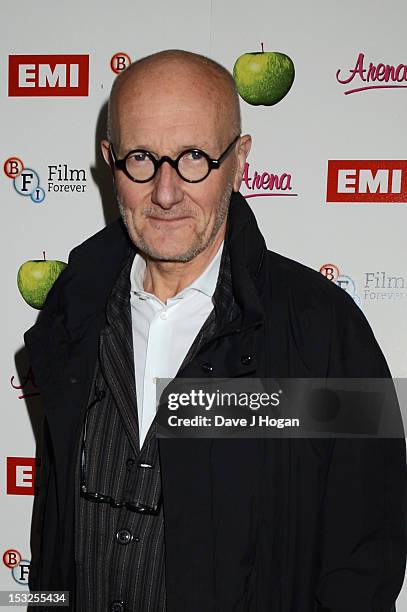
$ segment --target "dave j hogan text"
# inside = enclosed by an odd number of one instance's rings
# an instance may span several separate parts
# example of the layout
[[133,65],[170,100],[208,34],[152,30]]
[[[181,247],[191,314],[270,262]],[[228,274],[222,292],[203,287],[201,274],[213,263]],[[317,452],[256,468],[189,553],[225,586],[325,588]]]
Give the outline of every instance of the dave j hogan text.
[[254,414],[249,418],[242,417],[236,418],[228,418],[221,415],[216,415],[212,417],[199,415],[189,418],[184,418],[174,415],[168,416],[168,425],[171,427],[185,427],[189,428],[212,427],[228,427],[235,428],[258,427],[272,427],[280,429],[287,427],[300,427],[300,420],[297,418],[273,418],[266,415]]

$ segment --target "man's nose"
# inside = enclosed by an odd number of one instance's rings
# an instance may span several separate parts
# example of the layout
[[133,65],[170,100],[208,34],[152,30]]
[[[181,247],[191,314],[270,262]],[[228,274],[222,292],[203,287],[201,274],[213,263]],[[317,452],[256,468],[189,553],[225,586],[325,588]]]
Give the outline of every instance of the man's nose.
[[178,175],[175,169],[167,162],[163,162],[154,178],[154,186],[151,198],[152,202],[164,208],[169,208],[183,199],[182,180]]

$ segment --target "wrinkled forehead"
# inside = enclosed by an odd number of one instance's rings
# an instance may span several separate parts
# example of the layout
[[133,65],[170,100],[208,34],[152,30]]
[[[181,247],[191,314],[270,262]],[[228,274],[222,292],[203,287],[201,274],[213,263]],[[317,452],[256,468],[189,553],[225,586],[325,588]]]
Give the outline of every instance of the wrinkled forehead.
[[156,141],[185,140],[184,144],[193,144],[199,139],[211,142],[223,142],[225,137],[231,130],[231,97],[221,80],[203,70],[195,69],[183,69],[179,66],[170,66],[165,69],[162,65],[159,69],[143,70],[135,74],[117,90],[112,101],[112,132],[117,143],[125,147],[136,141],[150,139]]

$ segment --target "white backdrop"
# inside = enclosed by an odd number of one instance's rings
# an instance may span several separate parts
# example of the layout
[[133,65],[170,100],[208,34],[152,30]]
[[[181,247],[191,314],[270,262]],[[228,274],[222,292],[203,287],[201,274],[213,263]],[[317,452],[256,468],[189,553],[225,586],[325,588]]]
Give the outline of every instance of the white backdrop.
[[[351,160],[344,168],[371,168],[368,162],[358,166],[358,160],[396,161],[405,158],[405,115],[407,92],[403,66],[398,69],[399,80],[385,80],[386,65],[396,67],[407,62],[405,35],[407,4],[402,0],[385,3],[374,0],[315,0],[311,3],[289,0],[284,2],[228,0],[182,0],[147,2],[123,0],[119,5],[104,1],[59,3],[22,0],[2,6],[1,68],[2,165],[11,157],[17,157],[37,174],[46,197],[41,204],[17,192],[12,180],[2,171],[0,182],[2,209],[2,342],[0,346],[3,380],[0,390],[2,404],[1,451],[4,468],[1,474],[2,527],[0,537],[2,554],[15,549],[23,560],[18,567],[9,567],[13,555],[5,555],[0,573],[0,590],[25,588],[30,555],[29,538],[32,502],[32,463],[36,453],[35,435],[41,416],[40,398],[27,374],[29,365],[22,349],[24,331],[33,324],[38,313],[23,301],[15,280],[20,266],[24,261],[46,258],[67,261],[69,251],[116,216],[107,171],[102,167],[97,142],[103,135],[105,105],[115,74],[110,67],[111,58],[118,52],[127,53],[133,62],[147,54],[167,48],[180,48],[208,55],[232,70],[236,59],[245,52],[259,51],[262,41],[266,50],[288,54],[295,64],[296,78],[288,95],[276,106],[251,106],[242,100],[244,132],[252,133],[254,144],[250,154],[248,175],[267,173],[291,175],[291,191],[270,191],[243,184],[242,189],[256,215],[270,248],[319,270],[325,263],[337,266],[343,288],[353,294],[368,319],[387,358],[394,377],[407,376],[406,323],[407,279],[405,231],[407,216],[405,168],[398,193],[385,195],[385,184],[377,184],[368,204],[355,192],[352,202],[327,202],[327,173],[329,160]],[[89,90],[87,96],[41,95],[34,81],[28,96],[14,95],[15,81],[9,85],[9,55],[31,55],[23,63],[36,66],[34,55],[89,55]],[[360,54],[364,53],[365,80],[371,63],[378,68],[379,80],[364,81],[359,73],[348,84],[339,82],[349,78]],[[397,609],[407,611],[407,596],[403,590]],[[351,192],[353,174],[344,179]],[[375,166],[397,168],[397,164]],[[351,94],[347,91],[369,87]]]

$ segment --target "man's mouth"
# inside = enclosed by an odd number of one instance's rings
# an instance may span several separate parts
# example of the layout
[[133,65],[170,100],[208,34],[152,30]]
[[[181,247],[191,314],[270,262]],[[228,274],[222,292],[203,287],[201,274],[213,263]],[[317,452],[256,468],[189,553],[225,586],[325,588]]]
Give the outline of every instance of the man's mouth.
[[164,222],[168,223],[185,220],[191,217],[186,216],[174,217],[159,217],[151,215],[148,217],[154,221]]

